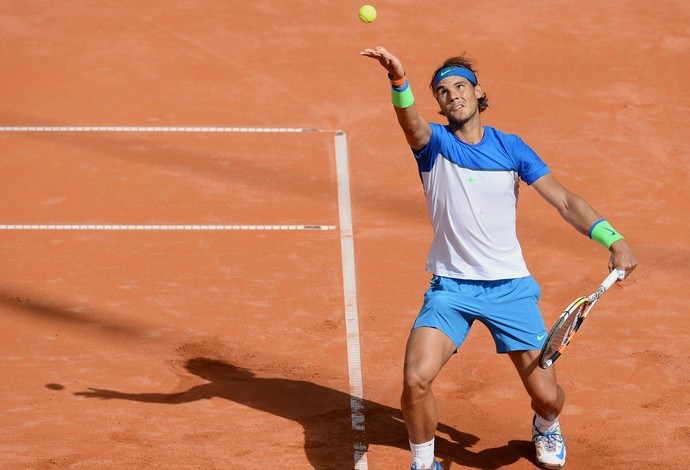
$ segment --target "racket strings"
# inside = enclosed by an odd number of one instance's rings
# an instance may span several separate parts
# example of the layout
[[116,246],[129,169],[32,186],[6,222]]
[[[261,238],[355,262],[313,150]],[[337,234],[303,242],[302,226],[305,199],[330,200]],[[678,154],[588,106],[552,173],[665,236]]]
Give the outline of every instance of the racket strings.
[[549,333],[542,348],[539,359],[539,365],[544,369],[550,367],[553,362],[558,359],[564,350],[571,342],[575,334],[593,306],[604,292],[616,281],[612,276],[614,272],[612,272],[595,292],[589,296],[580,298],[571,303],[561,315]]
[[567,316],[562,317],[560,322],[554,329],[552,336],[549,340],[546,352],[545,357],[549,358],[567,346],[572,336],[576,330],[580,316],[587,305],[586,301],[572,306]]

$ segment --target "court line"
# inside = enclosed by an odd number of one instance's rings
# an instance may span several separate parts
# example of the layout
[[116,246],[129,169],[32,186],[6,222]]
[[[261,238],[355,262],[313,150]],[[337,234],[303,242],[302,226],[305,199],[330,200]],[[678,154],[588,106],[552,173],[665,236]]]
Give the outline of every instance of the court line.
[[108,231],[126,230],[137,231],[143,231],[147,230],[152,231],[191,231],[195,230],[202,231],[239,231],[243,230],[252,231],[261,231],[304,230],[327,231],[334,230],[338,227],[329,225],[133,225],[129,224],[119,225],[89,224],[72,225],[68,224],[0,224],[0,230],[82,230],[89,231],[93,230]]
[[[350,386],[351,417],[353,430],[363,434],[365,428],[363,408],[363,393],[358,315],[355,275],[354,241],[353,236],[347,142],[345,133],[341,131],[335,131],[336,170],[337,174],[339,216],[340,224],[344,298],[345,306],[348,363]],[[368,466],[366,450],[366,444],[361,442],[355,442],[354,447],[355,470],[367,470]]]
[[223,127],[201,126],[0,126],[0,132],[149,132],[174,133],[179,132],[204,133],[294,133],[317,132],[332,132],[323,129],[311,128],[297,128],[281,127],[277,128],[265,127]]

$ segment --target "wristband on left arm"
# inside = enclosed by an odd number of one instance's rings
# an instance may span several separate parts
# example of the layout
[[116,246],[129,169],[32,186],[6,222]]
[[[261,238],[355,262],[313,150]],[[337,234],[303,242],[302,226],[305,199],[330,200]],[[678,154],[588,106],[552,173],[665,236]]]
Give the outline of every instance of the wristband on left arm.
[[591,239],[596,241],[602,245],[608,250],[613,243],[624,238],[624,237],[613,228],[608,221],[604,219],[600,219],[591,226],[588,234]]

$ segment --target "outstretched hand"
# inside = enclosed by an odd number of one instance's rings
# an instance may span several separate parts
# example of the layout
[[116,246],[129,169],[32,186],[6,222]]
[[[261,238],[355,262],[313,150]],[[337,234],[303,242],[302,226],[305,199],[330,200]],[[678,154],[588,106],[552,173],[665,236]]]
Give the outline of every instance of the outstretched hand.
[[359,55],[375,59],[381,64],[394,79],[398,79],[403,78],[405,74],[404,69],[400,60],[384,48],[380,46],[375,46],[377,47],[364,49]]

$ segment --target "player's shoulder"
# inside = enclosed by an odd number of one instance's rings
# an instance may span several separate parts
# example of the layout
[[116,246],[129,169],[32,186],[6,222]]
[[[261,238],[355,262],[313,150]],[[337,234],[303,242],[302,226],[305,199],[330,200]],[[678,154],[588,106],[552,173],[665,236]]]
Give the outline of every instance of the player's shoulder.
[[447,125],[442,124],[434,122],[429,122],[429,124],[432,130],[432,135],[433,133],[445,135],[446,134],[452,133],[449,126]]
[[489,137],[500,141],[507,144],[514,145],[524,144],[523,140],[517,134],[505,132],[501,130],[495,128],[491,126],[484,126],[485,135]]
[[[519,135],[502,131],[491,126],[484,125],[484,137],[478,146],[495,146],[502,147],[510,153],[517,150],[522,150],[527,146]],[[430,122],[432,133],[432,138],[439,142],[444,142],[457,143],[459,142],[449,125]]]
[[485,134],[488,138],[486,140],[492,143],[492,145],[502,148],[511,155],[520,156],[532,156],[535,152],[520,136],[514,133],[508,133],[489,126],[485,126]]

